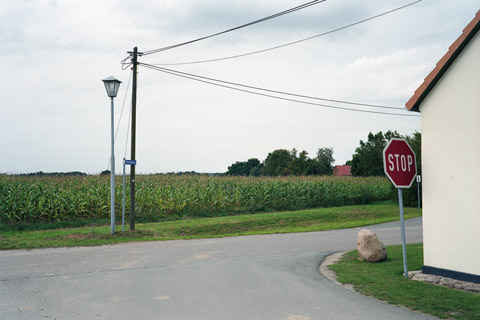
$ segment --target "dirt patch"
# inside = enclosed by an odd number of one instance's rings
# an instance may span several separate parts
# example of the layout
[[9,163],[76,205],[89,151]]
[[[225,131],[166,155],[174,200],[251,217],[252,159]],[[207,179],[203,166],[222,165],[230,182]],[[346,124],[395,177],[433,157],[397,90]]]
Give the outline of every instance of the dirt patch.
[[138,239],[150,237],[154,236],[153,232],[149,231],[133,231],[127,230],[129,231],[122,232],[117,231],[112,235],[106,232],[104,233],[97,232],[81,233],[73,233],[65,235],[52,237],[49,239],[60,240],[80,240],[95,239],[102,240],[116,238],[123,238]]
[[87,239],[98,238],[95,234],[91,233],[73,233],[75,234],[64,235],[66,236],[55,237],[56,239],[69,240],[83,240]]

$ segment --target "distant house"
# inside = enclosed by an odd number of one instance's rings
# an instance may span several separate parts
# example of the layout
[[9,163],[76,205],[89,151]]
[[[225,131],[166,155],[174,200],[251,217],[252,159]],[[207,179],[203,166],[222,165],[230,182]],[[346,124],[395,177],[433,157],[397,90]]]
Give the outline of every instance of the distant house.
[[462,35],[456,40],[406,104],[407,110],[421,112],[422,152],[423,210],[424,273],[437,274],[463,280],[480,283],[480,105],[480,31],[480,10],[463,31]]
[[347,165],[336,165],[334,168],[333,175],[336,176],[352,176],[351,171],[351,166]]

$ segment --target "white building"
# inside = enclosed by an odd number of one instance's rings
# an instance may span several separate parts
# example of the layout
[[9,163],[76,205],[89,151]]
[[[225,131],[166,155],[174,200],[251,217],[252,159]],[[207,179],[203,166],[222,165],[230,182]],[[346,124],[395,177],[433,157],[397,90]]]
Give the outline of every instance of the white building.
[[480,283],[480,31],[480,10],[474,19],[463,31],[462,35],[456,40],[406,105],[408,110],[421,112],[423,209],[424,273],[436,274],[473,282]]

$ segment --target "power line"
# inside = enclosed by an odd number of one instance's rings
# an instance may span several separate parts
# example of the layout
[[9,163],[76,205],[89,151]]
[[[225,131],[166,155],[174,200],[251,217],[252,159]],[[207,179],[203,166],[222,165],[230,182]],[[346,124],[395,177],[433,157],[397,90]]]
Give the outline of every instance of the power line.
[[333,33],[355,26],[369,21],[400,10],[409,7],[424,0],[418,0],[407,4],[393,9],[376,15],[341,27],[325,32],[312,36],[295,41],[272,47],[264,49],[254,51],[242,54],[218,58],[204,60],[185,62],[163,63],[152,64],[150,65],[167,66],[195,64],[214,62],[226,60],[243,57],[270,51],[293,45],[314,39],[320,37]]
[[129,116],[127,124],[127,132],[125,145],[125,149],[124,158],[126,159],[128,143],[129,139],[129,131],[131,118],[132,110],[132,104],[130,104],[130,109]]
[[119,119],[117,126],[117,129],[115,135],[114,142],[116,142],[117,135],[119,130],[120,123],[122,118],[124,108],[126,100],[131,79],[132,75],[132,73],[131,71],[127,85],[127,88],[126,88],[123,102]]
[[[165,73],[188,79],[212,85],[242,92],[286,101],[318,106],[327,108],[358,112],[367,113],[380,114],[385,115],[396,116],[419,117],[415,114],[407,114],[391,113],[378,111],[374,111],[359,109],[336,106],[305,101],[282,97],[274,95],[257,92],[250,90],[233,87],[229,85],[213,82],[216,80],[207,80],[200,78],[194,76],[196,75],[189,75],[179,72],[172,70],[167,69],[156,66],[143,63],[138,64],[142,65],[147,68],[159,71]],[[268,91],[269,90],[258,88],[258,90]]]
[[143,52],[143,55],[148,55],[168,50],[200,41],[240,29],[256,24],[270,20],[308,7],[327,1],[325,0],[315,0],[306,3],[272,15],[250,22],[230,29],[192,40],[173,45],[157,49],[147,51]]
[[[282,91],[275,90],[262,88],[248,85],[231,82],[188,73],[182,72],[175,70],[159,67],[157,67],[159,71],[166,71],[192,77],[225,84],[230,85],[256,90],[267,92],[297,97],[309,99],[325,101],[337,103],[377,108],[389,109],[400,110],[404,110],[404,107],[395,107],[380,105],[370,104],[340,100],[310,96],[298,94]],[[141,63],[145,66],[146,64]]]
[[129,54],[130,55],[125,58],[120,62],[122,66],[122,70],[125,70],[133,64],[130,62],[126,62],[132,58],[132,55],[131,57],[130,52],[128,52]]

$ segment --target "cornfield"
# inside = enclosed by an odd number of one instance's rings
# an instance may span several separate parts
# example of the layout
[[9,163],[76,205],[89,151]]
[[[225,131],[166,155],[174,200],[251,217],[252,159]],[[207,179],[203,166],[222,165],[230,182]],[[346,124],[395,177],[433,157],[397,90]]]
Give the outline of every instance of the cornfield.
[[[136,214],[139,221],[153,221],[161,219],[175,219],[189,217],[205,217],[273,211],[294,210],[311,208],[360,204],[389,199],[391,194],[391,185],[386,178],[316,177],[228,177],[194,176],[141,175],[136,178]],[[41,177],[12,176],[4,175],[0,177],[0,221],[17,221],[26,222],[107,219],[110,215],[110,180],[108,176]],[[116,213],[120,216],[122,205],[122,178],[116,177]],[[129,211],[129,188],[127,184],[126,207],[127,215]]]

